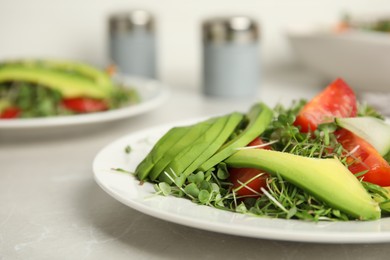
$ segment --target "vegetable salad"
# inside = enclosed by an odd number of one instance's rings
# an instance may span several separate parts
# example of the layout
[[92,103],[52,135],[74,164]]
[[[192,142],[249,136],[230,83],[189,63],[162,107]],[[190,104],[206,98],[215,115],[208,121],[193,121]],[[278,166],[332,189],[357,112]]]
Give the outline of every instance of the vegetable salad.
[[15,61],[8,61],[0,64],[0,119],[27,118],[80,114],[104,111],[138,103],[139,99],[138,93],[134,88],[126,87],[116,83],[108,73],[99,70],[89,65],[72,61],[46,60],[19,60]]
[[272,109],[263,103],[256,104],[245,114],[236,112],[206,120],[193,125],[172,128],[156,143],[151,151],[138,166],[134,174],[142,182],[153,182],[157,194],[181,197],[189,199],[195,203],[225,210],[257,216],[317,221],[322,220],[374,220],[387,215],[390,211],[390,168],[389,164],[390,144],[390,127],[376,111],[365,105],[359,105],[352,89],[341,79],[337,79],[310,101],[297,101],[287,108],[279,105]]

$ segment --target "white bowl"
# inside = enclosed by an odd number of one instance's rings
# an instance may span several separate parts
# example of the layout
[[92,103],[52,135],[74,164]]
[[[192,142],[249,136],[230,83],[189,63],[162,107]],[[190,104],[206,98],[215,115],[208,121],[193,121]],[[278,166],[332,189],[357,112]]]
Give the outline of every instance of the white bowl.
[[296,28],[288,30],[288,37],[293,50],[301,63],[305,66],[323,75],[326,80],[331,81],[339,77],[343,78],[348,84],[358,92],[379,92],[386,93],[390,92],[390,34],[370,31],[352,30],[341,32],[336,32],[329,29],[324,30],[313,28]]

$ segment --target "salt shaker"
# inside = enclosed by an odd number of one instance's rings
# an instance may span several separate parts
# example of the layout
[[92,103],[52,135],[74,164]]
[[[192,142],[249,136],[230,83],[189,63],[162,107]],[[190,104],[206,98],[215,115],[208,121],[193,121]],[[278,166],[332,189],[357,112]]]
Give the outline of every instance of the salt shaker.
[[155,24],[155,20],[151,14],[143,10],[135,10],[125,13],[118,13],[114,14],[109,17],[109,51],[111,60],[118,68],[120,73],[134,75],[149,78],[156,78],[156,47]]
[[236,17],[217,18],[204,21],[202,29],[203,35],[203,91],[206,95],[220,97],[255,97],[258,91],[260,76],[260,70],[259,35],[258,26],[255,21],[247,17],[241,16],[234,16]]

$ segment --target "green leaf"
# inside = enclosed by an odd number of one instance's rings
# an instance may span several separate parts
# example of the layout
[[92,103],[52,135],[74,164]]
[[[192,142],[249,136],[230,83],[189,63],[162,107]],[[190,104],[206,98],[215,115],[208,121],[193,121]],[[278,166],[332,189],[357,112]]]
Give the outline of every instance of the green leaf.
[[241,213],[247,213],[248,211],[248,210],[243,202],[241,202],[236,208],[236,212]]
[[337,217],[341,217],[341,212],[339,210],[333,209],[332,211],[333,215],[335,215]]
[[294,205],[292,208],[290,208],[288,212],[286,217],[287,219],[291,219],[292,217],[296,215],[297,211],[297,209]]
[[180,176],[174,178],[175,183],[178,187],[182,187],[184,184],[186,180],[186,177],[184,175],[180,175]]
[[163,195],[166,196],[170,195],[172,191],[171,186],[165,182],[162,182],[158,184],[158,186],[160,189]]
[[184,188],[184,189],[186,193],[194,197],[195,198],[197,198],[198,197],[200,192],[199,189],[195,183],[191,183]]
[[195,174],[192,174],[187,177],[189,178],[187,178],[189,182],[199,184],[204,180],[205,176],[204,172],[203,171],[199,171]]
[[126,174],[132,174],[134,173],[121,168],[112,168],[112,170],[118,172]]
[[214,183],[211,183],[211,188],[212,192],[219,193],[220,192],[220,188],[218,184]]
[[229,173],[227,167],[225,163],[220,163],[218,164],[217,177],[222,180],[226,180],[229,176]]
[[223,199],[220,193],[218,193],[217,195],[216,193],[215,199],[216,205],[220,207],[224,207]]
[[132,149],[130,145],[127,145],[125,148],[125,153],[127,154],[131,153]]
[[210,182],[204,180],[204,181],[201,182],[199,187],[201,190],[205,190],[209,192],[211,192],[211,183],[208,183]]
[[205,204],[209,202],[210,195],[209,191],[205,190],[201,190],[198,195],[198,198],[201,203]]

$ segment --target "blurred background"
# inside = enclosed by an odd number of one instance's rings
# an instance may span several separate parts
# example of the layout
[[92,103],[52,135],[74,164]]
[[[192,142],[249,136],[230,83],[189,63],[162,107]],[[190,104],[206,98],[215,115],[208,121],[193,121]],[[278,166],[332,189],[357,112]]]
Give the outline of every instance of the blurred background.
[[[108,17],[111,13],[139,8],[148,10],[156,16],[157,39],[157,62],[158,78],[169,85],[185,88],[198,88],[201,83],[201,21],[212,16],[225,15],[247,15],[257,20],[260,26],[261,65],[264,79],[281,77],[285,75],[296,75],[297,61],[286,36],[286,30],[293,25],[308,25],[336,24],[345,12],[355,15],[364,15],[390,12],[390,1],[386,0],[297,0],[293,1],[271,0],[244,0],[238,1],[216,0],[166,0],[162,1],[144,0],[36,0],[32,1],[14,0],[0,0],[0,59],[24,57],[57,57],[81,60],[104,68],[111,62],[108,56]],[[313,76],[313,84],[317,83],[315,74],[309,74]]]

